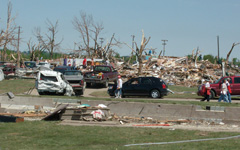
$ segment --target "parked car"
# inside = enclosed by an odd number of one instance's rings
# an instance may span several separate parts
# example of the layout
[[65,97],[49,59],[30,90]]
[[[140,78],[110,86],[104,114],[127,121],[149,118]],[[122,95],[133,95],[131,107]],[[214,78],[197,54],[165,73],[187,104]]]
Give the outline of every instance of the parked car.
[[5,67],[5,63],[7,62],[4,61],[0,61],[0,69],[3,69]]
[[61,72],[63,75],[65,71],[71,70],[73,69],[69,66],[58,66],[56,67],[52,70],[59,72]]
[[67,80],[72,87],[75,94],[76,95],[83,95],[83,94],[85,90],[85,84],[87,83],[85,83],[83,75],[81,71],[75,70],[71,70],[69,71],[65,71],[64,74],[65,79]]
[[51,65],[47,62],[39,62],[39,65],[38,63],[37,67],[41,67],[42,66],[48,68],[50,68]]
[[45,70],[43,71],[39,71],[37,75],[36,84],[36,88],[38,91],[39,95],[53,94],[64,95],[64,94],[67,95],[71,96],[73,92],[73,90],[71,86],[69,84],[64,78],[63,74],[59,72],[53,71]]
[[111,82],[115,82],[116,84],[118,74],[117,70],[115,70],[112,66],[104,65],[96,65],[93,70],[92,72],[86,72],[84,76],[87,86],[88,87],[90,87],[92,83],[102,84],[104,88],[105,87],[108,87],[108,83]]
[[[231,80],[229,81],[232,92],[231,95],[240,95],[240,76],[226,76],[228,77],[223,77],[215,82],[211,84],[210,85],[211,89],[210,93],[211,91],[210,98],[212,99],[220,95],[221,89],[221,84],[223,83],[224,79],[228,78]],[[198,89],[198,93],[197,91],[198,96],[205,96],[205,94],[203,90],[205,87],[204,83],[203,85],[199,86]]]
[[[162,79],[154,77],[139,77],[137,78],[133,78],[123,83],[122,92],[122,97],[129,96],[149,96],[153,98],[162,98],[162,97],[167,95],[169,91],[167,85]],[[110,85],[108,89],[108,93],[110,96],[114,96],[116,92],[116,88],[117,86],[115,83],[114,85]]]
[[2,70],[5,75],[14,74],[15,74],[16,68],[16,66],[14,65],[5,65],[3,69]]

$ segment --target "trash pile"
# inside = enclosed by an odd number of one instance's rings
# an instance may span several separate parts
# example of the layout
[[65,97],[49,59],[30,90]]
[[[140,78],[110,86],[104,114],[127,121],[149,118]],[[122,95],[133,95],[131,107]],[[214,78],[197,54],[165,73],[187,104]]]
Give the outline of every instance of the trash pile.
[[[149,60],[144,60],[143,63],[143,67],[140,76],[153,76],[162,78],[162,79],[170,85],[180,85],[190,87],[196,86],[202,83],[202,79],[213,81],[217,80],[218,79],[222,76],[222,72],[221,65],[219,64],[213,64],[207,60],[198,61],[196,64],[190,60],[186,57],[163,57],[159,59],[157,58],[153,58]],[[124,77],[128,78],[137,77],[138,69],[138,64],[133,64],[135,65],[130,66],[126,64],[121,64],[123,65],[118,66],[119,73]],[[232,74],[236,74],[236,70],[230,70],[232,71],[227,70]]]

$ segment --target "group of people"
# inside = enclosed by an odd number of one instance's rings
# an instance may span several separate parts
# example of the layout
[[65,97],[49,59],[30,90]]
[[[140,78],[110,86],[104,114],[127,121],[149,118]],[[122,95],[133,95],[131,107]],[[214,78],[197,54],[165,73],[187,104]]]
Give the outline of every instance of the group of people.
[[[222,84],[221,85],[221,92],[220,92],[221,94],[218,100],[218,102],[221,102],[222,100],[227,103],[231,103],[231,93],[232,93],[230,85],[230,78],[225,78],[227,79],[224,79]],[[204,101],[207,100],[209,102],[210,101],[211,89],[209,81],[206,81],[204,89],[205,97],[200,101]]]
[[[75,70],[77,68],[76,63],[76,59],[77,58],[73,57],[71,62],[71,58],[68,59],[66,55],[63,62],[63,66],[69,66],[73,68]],[[86,55],[83,60],[82,67],[83,65],[83,69],[86,69],[87,67],[87,62]],[[93,69],[94,64],[94,60],[92,57],[91,62],[91,69]]]
[[223,98],[223,100],[224,102],[231,103],[231,96],[232,90],[231,92],[230,82],[229,84],[230,80],[229,78],[226,79],[224,79],[224,81],[221,86],[221,94],[219,100],[218,98],[218,102],[221,102]]

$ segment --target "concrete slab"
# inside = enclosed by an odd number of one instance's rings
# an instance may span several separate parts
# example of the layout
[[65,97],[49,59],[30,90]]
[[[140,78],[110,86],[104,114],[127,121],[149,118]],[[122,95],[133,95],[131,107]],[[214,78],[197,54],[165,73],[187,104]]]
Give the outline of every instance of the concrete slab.
[[6,104],[21,105],[35,105],[48,106],[52,107],[54,106],[53,99],[51,98],[46,98],[30,97],[21,97],[17,96],[12,99],[8,99],[10,98],[7,96],[0,96],[0,103],[2,104]]
[[203,110],[199,111],[200,108],[196,105],[180,105],[172,104],[150,103],[130,102],[108,101],[99,101],[81,100],[83,105],[84,104],[88,104],[92,106],[96,106],[99,104],[103,104],[107,106],[110,108],[110,112],[119,116],[140,117],[150,117],[155,119],[164,120],[188,119],[194,118],[197,119],[210,119],[218,121],[220,119],[224,121],[224,120],[228,120],[228,121],[232,120],[240,122],[240,108],[238,107],[225,107],[224,110],[226,111],[219,111]]
[[4,113],[6,109],[4,108],[0,108],[0,113]]
[[152,103],[130,102],[111,101],[95,100],[86,100],[82,97],[79,99],[64,99],[48,98],[26,97],[17,97],[10,99],[6,96],[0,96],[0,104],[8,109],[13,109],[15,106],[19,108],[30,108],[27,106],[31,106],[31,108],[34,108],[34,105],[39,105],[45,107],[55,107],[55,103],[68,103],[72,105],[80,105],[79,100],[81,100],[81,104],[88,104],[91,106],[96,106],[100,104],[106,105],[110,110],[110,114],[115,114],[119,116],[139,117],[149,117],[160,120],[166,120],[189,119],[207,119],[219,121],[219,120],[231,122],[232,121],[236,122],[240,122],[240,107],[224,107],[226,108],[218,107],[213,107],[209,110],[205,110],[200,107],[196,105],[182,105],[170,104]]

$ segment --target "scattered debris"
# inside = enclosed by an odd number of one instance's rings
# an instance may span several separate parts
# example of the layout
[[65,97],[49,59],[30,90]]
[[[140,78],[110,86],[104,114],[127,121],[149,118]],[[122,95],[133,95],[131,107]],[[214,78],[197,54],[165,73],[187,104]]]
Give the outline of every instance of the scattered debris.
[[61,105],[54,110],[54,112],[53,112],[47,116],[42,119],[43,120],[48,121],[52,121],[61,120],[62,115],[65,111],[68,105],[68,104],[64,105]]
[[[186,57],[168,57],[154,58],[154,56],[153,55],[149,63],[149,61],[143,61],[143,66],[141,74],[138,75],[141,76],[152,76],[159,77],[165,81],[170,85],[180,85],[190,87],[196,86],[202,83],[202,79],[206,79],[212,81],[219,79],[222,75],[222,72],[221,65],[217,64],[213,64],[207,60],[197,61],[195,66],[194,62]],[[122,76],[123,77],[129,78],[136,77],[138,72],[138,64],[135,64],[131,66],[127,64],[122,64],[117,66],[117,69]],[[229,68],[229,72],[231,72],[231,74],[236,74],[237,72],[236,70]],[[145,57],[147,56],[142,56]]]
[[104,116],[105,116],[102,110],[98,109],[99,110],[92,111],[91,114],[92,114],[94,119],[98,121],[101,121]]

